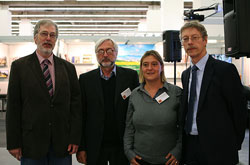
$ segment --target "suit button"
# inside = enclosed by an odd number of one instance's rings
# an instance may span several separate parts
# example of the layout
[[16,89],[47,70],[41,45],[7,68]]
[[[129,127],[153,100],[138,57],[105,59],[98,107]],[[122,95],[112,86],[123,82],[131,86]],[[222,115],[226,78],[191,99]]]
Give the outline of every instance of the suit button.
[[52,104],[49,106],[52,108],[54,108],[54,105]]
[[51,124],[53,123],[49,123],[49,126],[53,125]]

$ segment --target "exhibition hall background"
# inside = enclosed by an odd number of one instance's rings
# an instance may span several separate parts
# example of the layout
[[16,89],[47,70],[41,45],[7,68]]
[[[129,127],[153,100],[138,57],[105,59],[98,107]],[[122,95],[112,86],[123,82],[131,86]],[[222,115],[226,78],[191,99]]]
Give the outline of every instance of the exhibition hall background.
[[[139,61],[144,52],[150,49],[157,50],[163,56],[163,39],[162,34],[167,30],[179,30],[184,23],[184,11],[215,6],[217,3],[219,7],[217,11],[212,10],[197,12],[197,14],[208,16],[202,23],[206,28],[208,32],[208,42],[207,47],[208,53],[216,58],[235,64],[240,75],[243,85],[250,86],[250,58],[242,57],[238,59],[232,58],[226,58],[225,53],[224,30],[222,0],[125,0],[115,0],[113,1],[103,0],[7,0],[0,0],[0,18],[1,22],[0,31],[0,165],[6,165],[18,164],[16,160],[9,155],[5,147],[6,143],[5,136],[5,120],[6,100],[9,76],[11,64],[14,60],[34,52],[36,47],[33,41],[33,28],[37,21],[41,19],[50,19],[56,22],[59,27],[59,37],[54,50],[54,54],[74,64],[79,75],[98,67],[94,49],[96,41],[102,37],[109,36],[118,42],[119,46],[117,65],[128,67],[138,70],[139,66]],[[182,60],[176,63],[176,84],[181,87],[181,73],[190,65],[190,61],[182,48]],[[248,164],[249,144],[249,132],[247,132],[240,155],[240,160],[241,164]],[[164,66],[167,81],[173,83],[174,81],[174,62],[165,62]],[[76,164],[75,157],[72,163]]]

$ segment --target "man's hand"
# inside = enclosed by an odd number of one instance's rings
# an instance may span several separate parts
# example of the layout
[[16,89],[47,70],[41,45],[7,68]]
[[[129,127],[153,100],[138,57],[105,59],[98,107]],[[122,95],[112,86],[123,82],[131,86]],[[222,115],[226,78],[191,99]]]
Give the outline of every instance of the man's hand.
[[76,153],[78,150],[78,145],[73,144],[69,144],[68,147],[67,151],[71,153],[68,153],[71,155]]
[[86,164],[86,160],[87,156],[86,151],[79,151],[78,153],[77,151],[76,157],[78,162],[84,164]]
[[21,148],[17,148],[17,149],[8,150],[10,154],[18,160],[20,161],[21,157],[22,157],[22,153]]

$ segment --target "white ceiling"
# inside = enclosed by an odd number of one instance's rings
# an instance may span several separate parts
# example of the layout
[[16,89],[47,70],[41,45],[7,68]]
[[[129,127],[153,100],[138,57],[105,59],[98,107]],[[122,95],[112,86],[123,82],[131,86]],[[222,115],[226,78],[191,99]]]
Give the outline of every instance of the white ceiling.
[[[148,10],[149,6],[155,5],[156,6],[160,6],[160,0],[128,0],[124,1],[120,0],[111,1],[105,0],[63,0],[52,0],[54,1],[46,0],[40,1],[31,0],[33,1],[25,0],[27,1],[16,0],[14,1],[10,0],[6,1],[4,0],[0,0],[0,5],[7,5],[12,15],[12,35],[19,36],[19,25],[22,19],[29,19],[33,25],[39,20],[44,18],[53,20],[57,23],[59,27],[59,31],[60,35],[81,35],[85,36],[87,35],[91,36],[100,35],[119,35],[123,33],[133,33],[137,32],[139,22],[146,19],[146,14]],[[184,8],[192,8],[192,2],[186,0],[184,3]]]

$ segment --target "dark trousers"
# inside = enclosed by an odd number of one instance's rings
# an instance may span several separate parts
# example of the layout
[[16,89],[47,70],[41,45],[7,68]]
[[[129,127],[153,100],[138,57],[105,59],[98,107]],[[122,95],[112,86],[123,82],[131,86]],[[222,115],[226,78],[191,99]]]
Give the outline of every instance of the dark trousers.
[[166,165],[164,164],[152,164],[145,161],[141,159],[142,160],[136,159],[137,162],[141,165]]
[[64,157],[60,158],[62,157],[56,157],[55,155],[52,147],[51,146],[49,152],[46,157],[39,159],[34,159],[23,157],[21,159],[21,165],[72,165],[72,157],[71,155]]
[[129,165],[129,163],[126,157],[122,148],[123,147],[113,146],[111,147],[102,147],[101,151],[98,161],[98,163],[96,164],[101,165],[108,165],[108,161],[109,163],[109,165]]
[[201,148],[198,135],[186,135],[186,139],[183,150],[183,160],[185,165],[208,165],[207,161],[204,155],[205,155]]

